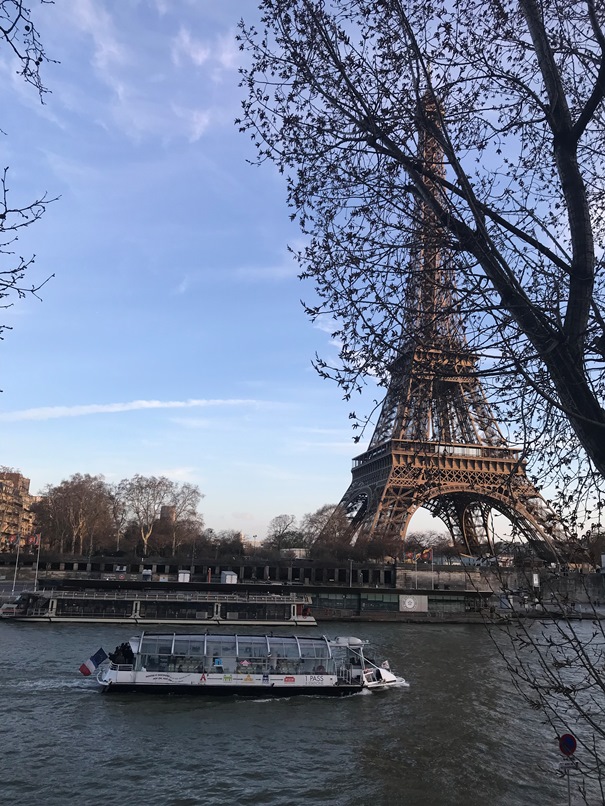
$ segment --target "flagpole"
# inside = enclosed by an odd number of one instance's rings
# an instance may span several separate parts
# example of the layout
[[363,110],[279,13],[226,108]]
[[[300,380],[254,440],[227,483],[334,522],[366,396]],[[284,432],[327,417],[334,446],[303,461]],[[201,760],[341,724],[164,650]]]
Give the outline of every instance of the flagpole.
[[12,590],[12,595],[15,593],[16,581],[17,580],[18,564],[20,549],[21,536],[19,535],[17,538],[17,552],[15,566],[14,576]]
[[41,534],[38,534],[37,538],[38,546],[35,577],[34,584],[34,592],[37,592],[37,587],[39,568],[40,553],[41,545]]
[[435,549],[431,548],[431,581],[432,585],[431,586],[434,591],[434,550]]

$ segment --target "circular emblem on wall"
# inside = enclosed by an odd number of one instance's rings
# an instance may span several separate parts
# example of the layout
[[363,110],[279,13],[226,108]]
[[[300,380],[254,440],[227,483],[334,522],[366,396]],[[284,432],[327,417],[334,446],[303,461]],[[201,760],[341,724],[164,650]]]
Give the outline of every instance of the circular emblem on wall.
[[412,598],[407,598],[405,601],[405,607],[408,609],[413,609],[416,605],[416,601]]

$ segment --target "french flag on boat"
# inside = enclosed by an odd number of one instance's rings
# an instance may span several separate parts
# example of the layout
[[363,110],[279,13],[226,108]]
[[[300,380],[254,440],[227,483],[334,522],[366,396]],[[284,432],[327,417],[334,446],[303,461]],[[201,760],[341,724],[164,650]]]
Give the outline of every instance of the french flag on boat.
[[90,676],[101,663],[109,657],[102,647],[97,652],[92,655],[89,659],[80,665],[79,670],[84,676]]

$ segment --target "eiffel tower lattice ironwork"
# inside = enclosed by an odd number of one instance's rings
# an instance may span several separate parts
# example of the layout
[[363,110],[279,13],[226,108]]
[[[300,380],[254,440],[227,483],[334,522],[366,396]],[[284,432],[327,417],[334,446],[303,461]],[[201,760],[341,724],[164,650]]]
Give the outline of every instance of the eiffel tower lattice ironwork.
[[[477,375],[478,360],[468,346],[463,325],[456,306],[455,276],[441,247],[439,231],[428,207],[420,205],[416,253],[412,263],[406,301],[407,332],[415,334],[413,341],[403,342],[391,366],[388,390],[368,449],[353,460],[352,480],[336,512],[345,511],[349,519],[348,537],[359,544],[370,544],[396,556],[400,552],[411,518],[421,506],[443,521],[459,549],[474,554],[482,543],[490,542],[489,524],[493,509],[506,515],[518,533],[534,544],[547,544],[556,554],[556,543],[566,535],[554,512],[528,478],[520,453],[506,443]],[[445,175],[442,150],[433,136],[423,135],[419,151],[426,168],[434,175]],[[431,113],[425,102],[423,113]],[[434,179],[430,190],[437,190]]]

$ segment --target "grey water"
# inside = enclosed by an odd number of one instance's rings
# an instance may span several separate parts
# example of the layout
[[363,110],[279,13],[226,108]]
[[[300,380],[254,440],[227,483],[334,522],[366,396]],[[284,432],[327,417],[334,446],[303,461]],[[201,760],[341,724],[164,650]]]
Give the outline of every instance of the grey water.
[[0,804],[57,806],[100,802],[128,806],[188,806],[329,804],[333,806],[500,806],[567,803],[567,783],[555,773],[561,758],[553,731],[520,699],[484,627],[479,625],[323,624],[303,634],[352,635],[371,640],[375,658],[388,658],[394,671],[407,679],[411,686],[383,692],[366,692],[346,698],[296,697],[280,700],[101,694],[93,678],[82,677],[77,667],[102,645],[108,652],[131,635],[133,629],[119,625],[57,625],[0,623]]

